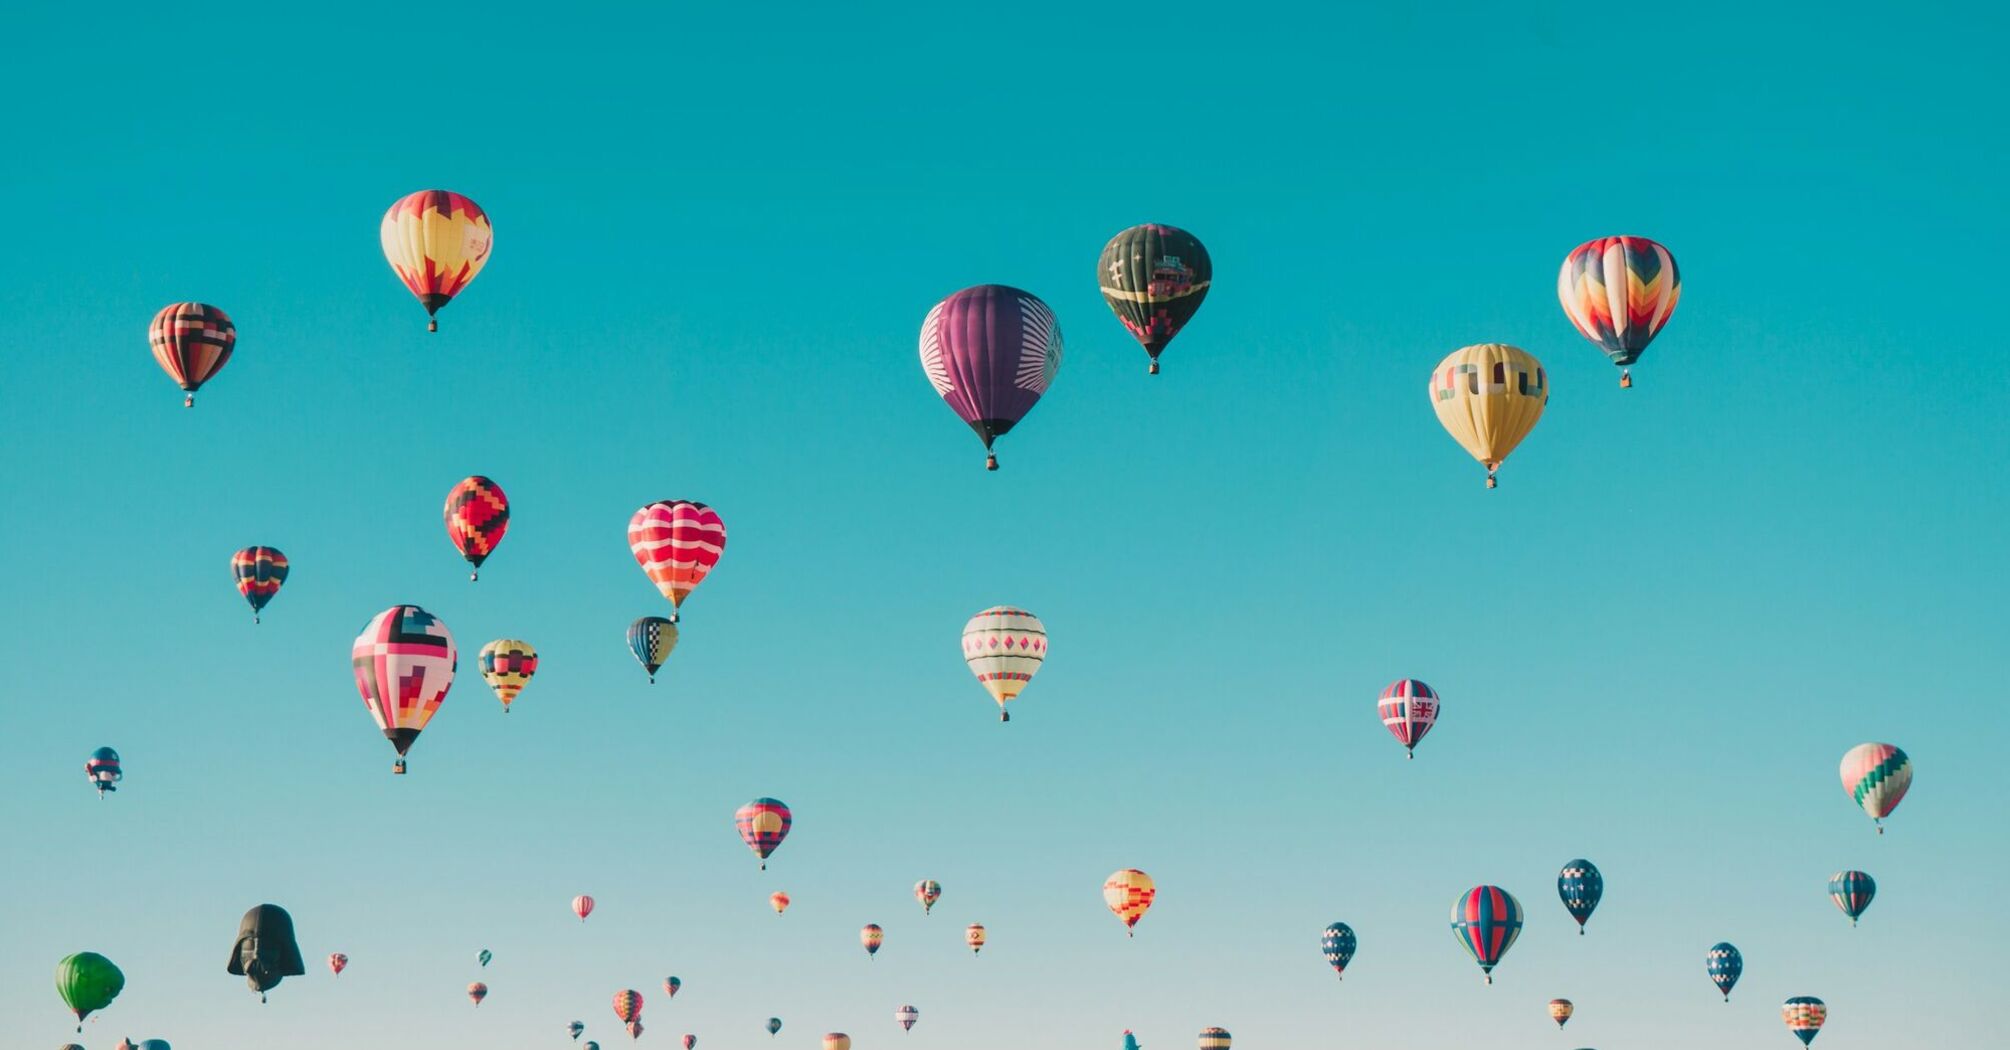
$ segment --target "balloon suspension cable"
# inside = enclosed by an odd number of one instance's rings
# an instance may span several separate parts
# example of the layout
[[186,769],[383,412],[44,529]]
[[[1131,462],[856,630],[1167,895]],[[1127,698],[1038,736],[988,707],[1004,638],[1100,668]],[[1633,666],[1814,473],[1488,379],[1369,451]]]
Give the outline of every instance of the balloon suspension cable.
[[1622,375],[1619,382],[1620,388],[1625,389],[1631,388],[1633,384],[1630,375],[1630,369],[1622,369]]
[[987,451],[986,469],[989,471],[994,471],[998,470],[998,461],[994,452]]
[[192,408],[193,404],[193,394],[190,393],[185,396],[184,408]]

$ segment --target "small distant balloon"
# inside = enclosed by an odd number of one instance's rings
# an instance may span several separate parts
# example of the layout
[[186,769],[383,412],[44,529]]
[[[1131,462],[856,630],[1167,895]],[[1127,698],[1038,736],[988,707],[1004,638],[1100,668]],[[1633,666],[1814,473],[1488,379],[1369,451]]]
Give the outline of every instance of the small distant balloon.
[[233,322],[220,308],[197,302],[180,302],[163,307],[150,322],[149,343],[157,364],[186,392],[185,407],[192,407],[194,392],[221,371],[234,351],[236,332]]
[[822,1039],[823,1050],[850,1050],[852,1044],[850,1038],[843,1033],[826,1033]]
[[251,546],[239,550],[232,556],[232,574],[237,588],[253,610],[255,624],[260,621],[262,610],[279,591],[289,574],[289,563],[284,554],[275,548],[264,546]]
[[574,1041],[578,1040],[585,1030],[585,1026],[583,1022],[577,1020],[570,1022],[567,1026],[567,1030]]
[[1201,1030],[1198,1039],[1198,1050],[1230,1050],[1232,1043],[1231,1034],[1226,1030],[1219,1027],[1211,1027]]
[[903,1005],[898,1007],[895,1013],[896,1022],[905,1030],[911,1030],[918,1021],[920,1015],[918,1009],[911,1005]]
[[1123,1034],[1123,1046],[1122,1050],[1140,1050],[1140,1044],[1133,1033],[1129,1030],[1125,1030]]
[[488,986],[481,982],[473,982],[468,985],[466,991],[467,996],[477,1008],[487,996],[489,992]]
[[916,883],[913,891],[915,899],[924,907],[925,916],[931,912],[933,904],[941,897],[942,889],[939,883],[931,879],[924,879]]
[[681,988],[683,983],[679,977],[675,976],[671,976],[666,978],[663,984],[665,994],[667,998],[674,998]]
[[631,989],[618,992],[613,996],[612,1006],[617,1018],[625,1023],[633,1023],[639,1021],[643,1006],[643,996],[637,991]]
[[123,776],[120,755],[111,747],[101,747],[94,750],[85,765],[88,780],[97,790],[101,799],[108,792],[116,793],[116,786]]
[[339,952],[330,954],[327,960],[327,964],[332,974],[338,977],[348,965],[349,959],[347,955]]
[[1551,1000],[1548,1004],[1548,1014],[1561,1030],[1574,1013],[1574,1005],[1570,1000],[1558,998]]
[[1492,983],[1491,972],[1518,937],[1523,925],[1523,912],[1517,900],[1506,891],[1496,886],[1482,885],[1470,889],[1456,900],[1451,915],[1451,928],[1456,938],[1480,966],[1488,984]]
[[876,924],[867,924],[860,930],[860,941],[869,958],[874,957],[882,945],[884,938],[883,928]]
[[769,900],[772,909],[779,915],[785,912],[791,902],[790,896],[784,892],[778,891],[771,894]]
[[1405,748],[1407,757],[1414,759],[1414,749],[1435,724],[1441,708],[1440,698],[1428,685],[1418,680],[1405,678],[1393,682],[1383,690],[1378,701],[1378,712],[1386,728]]
[[1584,934],[1584,926],[1602,898],[1603,884],[1601,872],[1590,861],[1579,858],[1567,862],[1561,870],[1557,882],[1559,896],[1567,911],[1580,927],[1580,935]]
[[571,905],[572,909],[582,922],[591,914],[595,906],[595,900],[589,895],[579,895],[574,898]]
[[627,641],[632,653],[645,670],[652,685],[655,674],[675,649],[678,641],[678,631],[674,621],[656,616],[645,616],[634,621],[627,630]]
[[761,868],[765,871],[766,859],[782,844],[792,825],[792,814],[788,806],[776,799],[763,797],[743,805],[735,814],[735,827],[743,841],[761,861]]
[[1742,974],[1742,955],[1736,947],[1727,942],[1719,942],[1711,947],[1706,956],[1706,971],[1713,984],[1718,988],[1727,1003],[1730,993]]
[[697,1037],[693,1034],[683,1034],[682,1043],[684,1050],[695,1050],[697,1043]]
[[1808,996],[1796,996],[1786,1000],[1782,1007],[1783,1020],[1790,1031],[1805,1045],[1809,1045],[1826,1022],[1827,1011],[1825,1003],[1819,998]]
[[977,924],[970,924],[965,931],[966,944],[971,948],[973,954],[979,953],[987,941],[987,932],[984,926]]
[[784,1025],[779,1017],[770,1017],[767,1021],[765,1026],[768,1033],[771,1037],[778,1033]]
[[1042,621],[1026,610],[1001,605],[985,609],[971,618],[963,629],[962,650],[967,666],[999,706],[1000,721],[1009,721],[1006,704],[1018,696],[1040,669],[1048,652],[1048,638]]
[[1834,873],[1828,883],[1828,892],[1835,906],[1849,917],[1853,927],[1872,901],[1876,892],[1876,884],[1873,878],[1865,872],[1852,870]]
[[483,647],[478,656],[478,665],[480,672],[508,713],[512,702],[535,675],[539,662],[538,654],[530,643],[514,639],[496,639]]
[[1337,975],[1344,976],[1344,970],[1357,951],[1357,939],[1354,930],[1345,922],[1333,922],[1321,933],[1321,953]]

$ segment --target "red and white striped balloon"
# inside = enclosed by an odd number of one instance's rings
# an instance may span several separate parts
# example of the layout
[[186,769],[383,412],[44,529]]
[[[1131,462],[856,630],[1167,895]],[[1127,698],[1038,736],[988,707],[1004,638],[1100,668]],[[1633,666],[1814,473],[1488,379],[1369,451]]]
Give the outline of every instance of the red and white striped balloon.
[[726,530],[718,513],[704,504],[686,500],[663,500],[646,505],[635,512],[628,526],[628,540],[638,564],[676,611],[681,611],[681,603],[706,578],[718,562],[726,542]]

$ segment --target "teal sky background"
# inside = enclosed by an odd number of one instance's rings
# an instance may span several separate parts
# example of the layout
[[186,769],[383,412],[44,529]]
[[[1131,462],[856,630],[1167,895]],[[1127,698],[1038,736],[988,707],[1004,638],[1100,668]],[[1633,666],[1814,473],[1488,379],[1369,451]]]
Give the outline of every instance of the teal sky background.
[[[0,419],[0,631],[9,672],[0,740],[0,1042],[54,1047],[74,1037],[49,972],[70,951],[100,950],[125,968],[128,989],[79,1041],[167,1038],[180,1050],[562,1047],[576,1017],[606,1049],[625,1044],[608,998],[641,989],[648,1047],[812,1049],[831,1030],[865,1050],[1115,1049],[1126,1027],[1160,1050],[1221,1024],[1242,1048],[1793,1048],[1778,1003],[1812,993],[1832,1008],[1818,1050],[1974,1043],[1999,977],[2004,826],[2005,381],[2000,329],[2009,137],[1998,9],[1797,4],[1372,6],[1030,3],[977,10],[954,5],[101,9],[16,14],[0,281],[10,363]],[[927,387],[915,356],[921,317],[943,295],[985,281],[1024,286],[1056,308],[1068,345],[1055,385],[984,472],[980,444]],[[1656,237],[1681,261],[1684,297],[1627,390],[1556,304],[1555,268],[1576,243],[1617,232]],[[366,619],[400,601],[440,614],[461,644],[463,672],[402,777],[354,690],[347,651]],[[1188,227],[1210,247],[1218,284],[1156,376],[1099,298],[1092,268],[1107,237],[1142,220]],[[1482,340],[1522,345],[1549,367],[1553,400],[1492,491],[1431,414],[1425,379],[1446,352]],[[684,641],[652,688],[623,646],[627,623],[666,608],[624,544],[632,510],[674,496],[718,507],[731,537],[720,567],[686,605]],[[377,247],[383,209],[427,186],[468,193],[495,221],[494,259],[432,333]],[[963,620],[997,602],[1037,611],[1054,653],[1004,727],[957,652]],[[145,347],[151,314],[181,298],[220,304],[239,325],[238,353],[188,411]],[[240,913],[267,900],[292,910],[312,970],[259,1001],[223,968]],[[1445,928],[1454,896],[1487,881],[1519,896],[1529,925],[1488,986]],[[443,534],[441,500],[473,472],[506,487],[514,524],[476,585]],[[1867,739],[1905,747],[1918,780],[1881,839],[1839,787],[1838,757]],[[1410,763],[1377,721],[1375,695],[1402,675],[1436,686],[1446,714]],[[485,640],[515,636],[536,644],[544,664],[507,719],[470,665]],[[294,573],[257,627],[229,581],[230,552],[256,542],[282,548]],[[764,874],[731,829],[733,809],[760,794],[788,801],[797,825]],[[1581,939],[1553,892],[1557,868],[1581,855],[1604,869],[1607,897]],[[1128,865],[1157,878],[1160,901],[1127,941],[1098,887]],[[1880,895],[1854,930],[1823,892],[1838,868],[1873,873]],[[1727,1007],[1703,976],[1704,950],[1724,938],[1744,949],[1747,974]],[[1337,985],[1317,949],[1328,921],[1354,925],[1361,952]],[[101,804],[80,769],[94,746],[123,753],[126,784]],[[931,918],[908,895],[925,876],[946,887]],[[1563,1034],[1543,1013],[1554,995],[1579,1006]],[[856,942],[864,922],[887,929],[874,962]],[[973,960],[960,931],[976,920],[992,942]]]

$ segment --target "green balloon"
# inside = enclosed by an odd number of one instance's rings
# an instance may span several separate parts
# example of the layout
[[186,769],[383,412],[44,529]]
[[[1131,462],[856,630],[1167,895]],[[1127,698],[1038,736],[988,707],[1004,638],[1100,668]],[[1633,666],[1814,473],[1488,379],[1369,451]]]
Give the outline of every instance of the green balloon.
[[81,1032],[81,1022],[91,1013],[109,1006],[124,987],[124,976],[117,966],[103,956],[90,951],[67,956],[57,964],[55,975],[57,990],[79,1021],[78,1031]]

